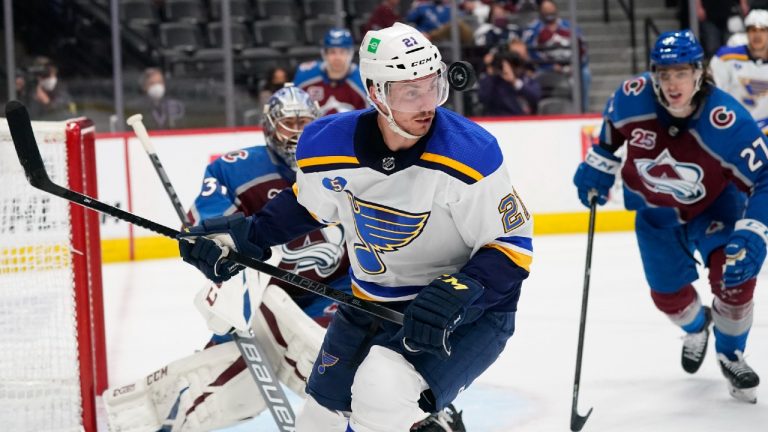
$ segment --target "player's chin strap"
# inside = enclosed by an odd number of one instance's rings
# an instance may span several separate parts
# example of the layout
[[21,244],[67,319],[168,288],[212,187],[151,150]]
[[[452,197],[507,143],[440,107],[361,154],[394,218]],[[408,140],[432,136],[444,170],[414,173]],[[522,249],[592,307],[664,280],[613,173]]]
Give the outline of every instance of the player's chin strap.
[[[401,136],[408,139],[419,139],[424,135],[414,135],[407,132],[400,127],[395,121],[391,113],[392,110],[387,103],[383,99],[381,102],[387,109],[389,113],[386,113],[380,109],[378,105],[369,97],[368,100],[374,107],[378,112],[386,118],[389,128],[396,133]],[[380,97],[382,95],[377,95]]]

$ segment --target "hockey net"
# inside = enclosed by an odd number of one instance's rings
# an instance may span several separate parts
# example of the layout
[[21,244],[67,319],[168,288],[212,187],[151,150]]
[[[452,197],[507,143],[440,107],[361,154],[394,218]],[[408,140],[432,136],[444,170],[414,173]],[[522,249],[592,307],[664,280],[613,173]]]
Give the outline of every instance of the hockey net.
[[[15,152],[6,120],[0,118],[0,424],[5,431],[96,431],[95,395],[101,393],[107,385],[101,281],[101,258],[98,214],[29,186]],[[81,118],[64,122],[32,122],[33,128],[46,168],[53,182],[96,198],[94,127],[90,120]]]

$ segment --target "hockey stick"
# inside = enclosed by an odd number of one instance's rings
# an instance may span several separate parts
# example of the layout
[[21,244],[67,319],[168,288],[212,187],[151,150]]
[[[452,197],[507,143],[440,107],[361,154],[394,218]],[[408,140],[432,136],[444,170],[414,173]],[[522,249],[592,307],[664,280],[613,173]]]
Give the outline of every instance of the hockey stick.
[[[53,183],[46,172],[32,129],[28,113],[23,104],[17,101],[11,101],[6,104],[6,116],[19,160],[31,185],[39,189],[77,204],[133,224],[170,238],[177,239],[178,231],[99,201],[95,199]],[[403,314],[376,303],[360,299],[321,283],[292,273],[230,250],[227,258],[237,263],[269,275],[297,287],[333,300],[338,303],[353,307],[393,323],[402,324]]]
[[575,375],[574,381],[572,405],[571,416],[571,431],[577,432],[581,430],[592,412],[591,407],[584,417],[578,414],[578,400],[583,350],[585,331],[587,306],[590,280],[592,251],[594,238],[597,196],[591,196],[590,201],[590,209],[588,231],[588,242],[587,246],[585,270],[580,323]]
[[[236,333],[232,334],[234,343],[238,348],[245,363],[261,394],[264,401],[277,425],[279,430],[292,430],[296,422],[296,417],[284,391],[277,378],[274,369],[265,355],[250,328],[247,335]],[[143,123],[141,114],[136,114],[127,119],[127,124],[132,127],[137,137],[142,144],[171,201],[176,212],[184,226],[189,226],[191,221],[185,212],[151,142],[147,131]]]
[[143,146],[152,164],[162,183],[165,190],[168,195],[179,218],[184,225],[188,225],[189,221],[181,203],[158,157],[155,149],[149,138],[148,132],[143,123],[141,114],[135,114],[127,119],[126,123],[133,128],[135,134]]

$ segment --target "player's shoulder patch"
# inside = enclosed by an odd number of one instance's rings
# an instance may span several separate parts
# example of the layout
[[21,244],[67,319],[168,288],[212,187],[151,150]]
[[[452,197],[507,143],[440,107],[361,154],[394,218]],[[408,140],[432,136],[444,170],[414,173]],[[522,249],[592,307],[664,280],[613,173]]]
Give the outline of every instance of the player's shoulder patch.
[[304,130],[298,143],[296,155],[299,168],[305,173],[325,171],[335,169],[360,167],[360,164],[354,152],[354,134],[359,116],[366,111],[351,111],[343,113],[322,117],[309,124]]
[[623,82],[615,92],[610,102],[610,106],[606,110],[606,114],[610,118],[614,125],[618,125],[627,120],[651,115],[655,115],[656,98],[650,73],[644,73],[644,74],[631,78]]
[[436,128],[418,164],[423,167],[442,171],[468,184],[476,183],[497,170],[503,163],[503,155],[495,137],[482,127],[468,119],[444,108],[438,108],[436,118]]
[[646,89],[647,86],[652,85],[649,81],[649,77],[644,75],[640,75],[627,80],[622,83],[621,88],[624,95],[629,96],[636,96],[642,93],[642,91]]
[[724,61],[734,60],[739,61],[745,61],[749,60],[749,56],[748,49],[746,45],[740,45],[738,46],[723,46],[716,52],[715,56],[721,60]]
[[741,122],[747,122],[754,123],[754,120],[747,110],[734,98],[726,92],[716,87],[712,87],[711,92],[705,105],[702,113],[702,117],[706,116],[706,119],[711,126],[717,130],[726,130]]

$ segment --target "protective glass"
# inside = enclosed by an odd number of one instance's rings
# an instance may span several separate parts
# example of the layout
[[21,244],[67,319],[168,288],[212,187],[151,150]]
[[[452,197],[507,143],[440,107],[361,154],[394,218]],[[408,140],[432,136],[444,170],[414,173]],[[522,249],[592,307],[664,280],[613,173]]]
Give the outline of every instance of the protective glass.
[[413,113],[431,111],[445,102],[448,96],[448,85],[446,72],[446,65],[441,62],[439,71],[435,73],[419,79],[408,81],[403,81],[387,82],[385,86],[385,99],[390,108],[395,111]]

